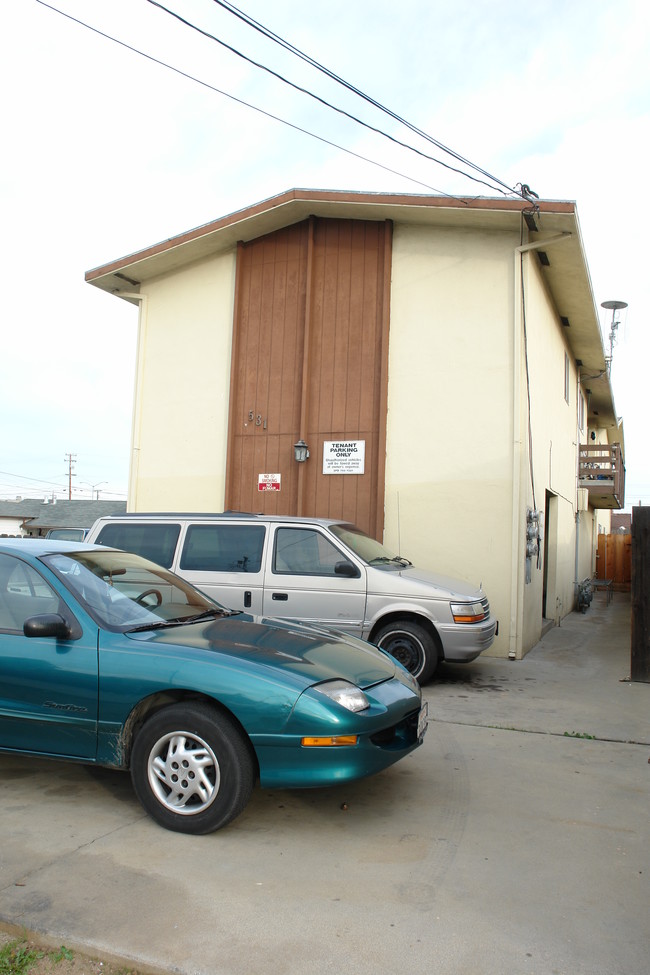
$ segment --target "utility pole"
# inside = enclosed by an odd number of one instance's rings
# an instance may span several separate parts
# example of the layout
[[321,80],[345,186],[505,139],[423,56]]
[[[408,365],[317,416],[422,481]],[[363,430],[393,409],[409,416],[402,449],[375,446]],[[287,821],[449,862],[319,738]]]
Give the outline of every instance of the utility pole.
[[76,454],[69,453],[65,455],[64,459],[68,464],[68,480],[69,488],[68,499],[71,500],[72,498],[72,486],[73,466],[76,461]]

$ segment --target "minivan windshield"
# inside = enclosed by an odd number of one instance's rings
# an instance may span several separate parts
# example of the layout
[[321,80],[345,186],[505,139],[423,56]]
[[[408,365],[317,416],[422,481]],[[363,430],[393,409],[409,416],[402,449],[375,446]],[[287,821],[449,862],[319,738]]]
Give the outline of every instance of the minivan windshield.
[[102,549],[86,551],[60,553],[44,556],[43,560],[86,609],[99,625],[111,630],[122,631],[153,628],[190,622],[208,615],[226,615],[230,612],[180,578],[140,556],[119,551]]
[[372,538],[353,524],[335,524],[330,526],[332,533],[351,549],[357,556],[369,565],[380,565],[385,564],[397,566],[411,565],[409,561],[387,549],[383,544]]

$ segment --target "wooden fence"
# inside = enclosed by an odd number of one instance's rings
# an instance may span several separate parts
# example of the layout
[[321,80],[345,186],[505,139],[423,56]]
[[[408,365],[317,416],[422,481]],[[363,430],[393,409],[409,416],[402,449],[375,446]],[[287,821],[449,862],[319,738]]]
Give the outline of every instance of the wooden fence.
[[629,592],[631,588],[632,562],[632,534],[600,534],[598,538],[596,573],[596,578],[613,580],[613,590]]
[[633,512],[632,527],[633,577],[632,582],[631,680],[650,683],[650,507],[635,507]]

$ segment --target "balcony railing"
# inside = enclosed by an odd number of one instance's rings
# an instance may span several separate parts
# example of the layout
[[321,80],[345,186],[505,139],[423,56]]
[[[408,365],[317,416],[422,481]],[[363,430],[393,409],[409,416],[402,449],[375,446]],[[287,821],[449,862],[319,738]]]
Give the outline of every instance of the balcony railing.
[[595,508],[622,508],[624,504],[625,480],[625,468],[620,444],[597,444],[593,445],[580,445],[579,458],[579,487],[588,489],[590,505]]

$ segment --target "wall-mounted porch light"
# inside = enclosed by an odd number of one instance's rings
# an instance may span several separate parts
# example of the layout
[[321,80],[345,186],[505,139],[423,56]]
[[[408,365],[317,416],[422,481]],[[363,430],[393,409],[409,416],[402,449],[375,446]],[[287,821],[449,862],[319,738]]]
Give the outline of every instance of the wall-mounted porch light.
[[309,453],[308,446],[304,440],[300,439],[297,443],[294,444],[294,457],[297,463],[305,462],[310,455]]

